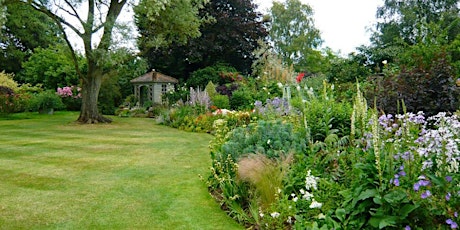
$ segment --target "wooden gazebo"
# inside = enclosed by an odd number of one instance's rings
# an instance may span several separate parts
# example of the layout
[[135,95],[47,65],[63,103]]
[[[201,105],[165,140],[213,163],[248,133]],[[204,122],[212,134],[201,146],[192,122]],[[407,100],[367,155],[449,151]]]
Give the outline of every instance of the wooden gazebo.
[[162,103],[162,95],[170,91],[174,91],[174,84],[178,84],[178,80],[174,78],[158,72],[154,70],[145,74],[130,81],[134,88],[134,94],[142,106],[147,100],[156,103]]

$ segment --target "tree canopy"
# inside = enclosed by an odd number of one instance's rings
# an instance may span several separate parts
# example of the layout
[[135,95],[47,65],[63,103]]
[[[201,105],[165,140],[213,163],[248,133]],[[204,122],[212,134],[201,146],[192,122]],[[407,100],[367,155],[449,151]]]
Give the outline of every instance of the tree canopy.
[[301,3],[299,0],[286,0],[286,2],[279,2],[275,1],[270,11],[271,20],[271,24],[269,33],[275,52],[282,57],[285,64],[294,66],[296,70],[301,71],[307,70],[318,64],[318,60],[321,59],[321,54],[313,49],[320,47],[322,43],[319,30],[315,27],[313,19],[313,10],[309,5]]
[[378,8],[377,15],[378,22],[376,28],[376,32],[372,39],[373,43],[379,46],[386,46],[402,42],[406,44],[411,45],[422,42],[427,42],[444,32],[448,41],[453,41],[460,32],[459,7],[457,0],[440,0],[436,1],[424,0],[407,0],[403,1],[395,0],[385,0],[384,5]]
[[[200,17],[209,19],[200,26],[201,36],[190,40],[186,43],[177,42],[168,47],[160,48],[146,46],[143,40],[139,42],[141,53],[148,59],[150,66],[173,76],[181,77],[186,76],[193,71],[220,63],[226,63],[234,67],[239,71],[243,73],[250,73],[251,64],[254,59],[252,52],[258,47],[257,39],[265,39],[267,34],[264,22],[261,13],[256,11],[256,5],[250,0],[213,0],[203,8],[199,12]],[[147,38],[149,34],[155,34],[158,28],[142,22],[144,15],[140,12],[137,23],[140,33]]]
[[0,32],[0,70],[17,74],[21,69],[21,64],[32,54],[34,49],[39,47],[46,48],[51,45],[57,43],[63,43],[61,33],[55,23],[45,15],[39,12],[31,11],[30,7],[14,1],[8,1],[5,5],[6,12],[5,23]]

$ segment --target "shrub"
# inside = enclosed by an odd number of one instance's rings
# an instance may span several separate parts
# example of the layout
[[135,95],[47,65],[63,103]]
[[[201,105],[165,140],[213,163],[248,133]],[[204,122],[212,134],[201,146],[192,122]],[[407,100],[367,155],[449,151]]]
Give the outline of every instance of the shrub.
[[299,95],[292,99],[291,102],[292,107],[301,112],[305,120],[300,121],[301,128],[306,128],[307,135],[308,135],[312,142],[322,141],[331,134],[341,136],[346,136],[350,134],[350,119],[352,111],[351,105],[347,102],[337,102],[334,97],[334,85],[330,85],[323,81],[323,89],[320,95],[316,94],[313,89],[306,86],[303,88],[298,87],[297,92]]
[[206,84],[205,90],[208,94],[211,97],[213,97],[219,94],[217,92],[216,90],[216,86],[213,84],[214,83],[210,81],[207,85]]
[[39,111],[51,109],[61,109],[65,107],[61,99],[54,91],[49,90],[37,94],[33,96],[30,102],[29,109],[33,111]]
[[190,75],[192,76],[188,79],[187,84],[191,87],[197,88],[198,87],[204,89],[208,82],[212,82],[218,85],[221,85],[235,81],[238,75],[236,69],[227,65],[220,63],[212,66],[197,70]]
[[121,104],[121,98],[120,87],[118,83],[118,77],[114,76],[107,75],[103,77],[101,87],[99,93],[98,104],[98,108],[101,112],[102,114],[111,115],[115,114],[115,110],[117,109],[117,106]]
[[228,109],[230,108],[230,104],[228,96],[224,95],[217,94],[219,95],[213,95],[215,96],[211,97],[212,104],[218,108],[219,109]]
[[8,74],[4,72],[0,72],[0,86],[4,86],[9,88],[15,91],[18,89],[18,84],[17,82],[13,80],[13,74]]
[[239,85],[235,83],[230,83],[232,84],[219,85],[221,86],[216,87],[216,90],[219,94],[228,96],[230,99],[233,94],[233,92],[239,88]]
[[230,98],[230,105],[231,109],[238,110],[249,110],[253,108],[253,105],[255,101],[251,93],[247,88],[243,87],[241,87],[232,93],[232,95]]
[[268,158],[273,159],[284,157],[293,152],[301,152],[305,151],[306,145],[305,140],[299,136],[299,134],[295,133],[291,124],[285,123],[278,121],[271,122],[267,121],[258,121],[257,123],[249,124],[246,128],[242,127],[237,128],[231,132],[229,139],[222,147],[221,151],[221,156],[225,158],[228,154],[236,161],[242,156],[248,154],[257,154],[255,153],[266,155]]
[[13,90],[14,89],[8,88],[10,87],[0,85],[0,113],[3,114],[8,114],[14,112],[15,104],[15,100],[16,96]]
[[64,104],[65,104],[66,110],[71,111],[78,111],[80,110],[82,101],[81,100],[81,88],[76,86],[67,86],[65,87],[58,87],[57,90],[57,94],[61,97]]
[[455,74],[452,66],[447,58],[445,53],[440,53],[435,59],[431,61],[429,65],[425,64],[421,61],[420,65],[410,69],[403,69],[400,74],[373,78],[375,88],[368,89],[368,95],[369,101],[373,101],[373,98],[376,98],[377,106],[388,113],[401,113],[402,106],[397,107],[403,102],[409,112],[414,112],[423,111],[428,115],[433,115],[445,111],[453,112],[457,110],[459,105],[459,98],[460,92],[455,83]]

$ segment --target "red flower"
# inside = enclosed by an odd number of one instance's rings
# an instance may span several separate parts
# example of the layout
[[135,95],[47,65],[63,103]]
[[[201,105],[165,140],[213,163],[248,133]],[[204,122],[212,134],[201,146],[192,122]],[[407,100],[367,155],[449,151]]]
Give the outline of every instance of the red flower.
[[302,72],[301,74],[300,72],[296,78],[297,83],[300,83],[305,75],[306,74]]

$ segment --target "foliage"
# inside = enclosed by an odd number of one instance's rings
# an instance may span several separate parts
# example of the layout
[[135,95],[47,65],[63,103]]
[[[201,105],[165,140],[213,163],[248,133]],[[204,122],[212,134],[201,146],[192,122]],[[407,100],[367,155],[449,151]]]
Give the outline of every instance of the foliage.
[[49,18],[45,15],[39,12],[33,11],[30,6],[22,4],[18,1],[5,1],[6,5],[2,5],[2,9],[6,9],[6,15],[2,15],[2,18],[5,19],[5,24],[2,24],[0,35],[0,42],[2,46],[0,49],[0,69],[7,72],[14,73],[18,76],[22,68],[22,64],[33,54],[35,49],[41,47],[45,49],[57,43],[61,44],[64,42],[60,32],[56,24]]
[[251,92],[249,88],[244,87],[241,87],[236,90],[232,92],[232,96],[230,98],[230,108],[237,110],[247,110],[252,109],[255,100],[254,99]]
[[[264,39],[267,35],[265,27],[266,21],[262,20],[262,14],[256,11],[256,6],[251,1],[243,0],[214,0],[205,5],[200,11],[199,15],[204,18],[212,19],[202,24],[200,28],[201,36],[196,38],[191,39],[185,44],[176,43],[171,46],[158,49],[153,49],[140,45],[140,50],[143,51],[143,56],[147,59],[152,67],[172,76],[182,76],[186,82],[190,77],[191,72],[221,63],[227,63],[235,68],[239,73],[249,74],[253,58],[252,51],[258,47],[257,40]],[[140,34],[146,33],[155,28],[139,25]]]
[[32,98],[30,102],[29,109],[33,111],[37,111],[51,109],[61,109],[65,107],[59,95],[57,95],[55,91],[47,90],[49,91],[44,91],[32,96]]
[[308,137],[313,142],[322,141],[329,137],[347,136],[350,132],[350,119],[352,111],[350,104],[346,102],[337,102],[334,97],[334,85],[329,85],[324,80],[323,84],[322,91],[317,93],[306,85],[304,85],[303,89],[299,86],[297,87],[298,97],[292,99],[292,106],[302,113],[304,120],[299,122],[300,124],[304,123],[302,128]]
[[377,11],[377,18],[381,19],[377,24],[376,31],[373,37],[374,43],[381,47],[397,42],[401,40],[405,43],[411,45],[424,42],[428,42],[432,36],[440,32],[432,29],[434,24],[446,31],[447,38],[451,41],[455,39],[460,32],[460,25],[458,21],[459,6],[457,0],[425,1],[421,1],[411,0],[405,1],[385,0],[383,6],[380,6]]
[[0,72],[0,86],[4,86],[9,88],[13,90],[13,91],[17,91],[18,87],[18,83],[13,79],[14,76],[15,75],[6,73],[3,71],[4,72]]
[[10,88],[6,86],[0,85],[0,114],[8,114],[14,112],[15,104],[15,98],[16,96],[13,90]]
[[[110,57],[103,69],[106,69],[105,78],[113,78],[117,79],[109,82],[113,82],[119,90],[119,94],[121,94],[121,98],[125,98],[133,93],[133,87],[129,80],[131,80],[146,73],[148,68],[148,66],[145,60],[139,57],[132,51],[126,48],[118,48],[110,52]],[[102,84],[103,84],[107,81],[105,80]],[[117,102],[119,100],[114,100]],[[118,104],[113,105],[117,106]],[[104,87],[103,85],[100,87]]]
[[371,69],[368,67],[366,61],[368,60],[361,54],[351,54],[346,58],[338,58],[332,61],[330,68],[327,74],[327,78],[329,82],[337,84],[346,83],[360,81],[360,82],[366,79],[371,73]]
[[115,112],[116,107],[121,104],[122,96],[120,92],[120,84],[119,86],[117,77],[114,77],[110,75],[105,75],[102,80],[101,88],[99,92],[99,94],[98,107],[102,114],[109,115],[113,115]]
[[205,90],[207,93],[211,98],[219,94],[217,92],[216,90],[216,87],[212,81],[209,81],[205,88]]
[[[79,80],[73,61],[67,46],[61,45],[57,45],[46,48],[36,48],[31,56],[22,64],[23,68],[22,72],[18,76],[19,81],[29,83],[33,85],[42,84],[45,89],[50,90],[54,90],[60,87],[71,85],[76,85],[79,83],[78,78]],[[82,57],[79,57],[79,63],[83,63]]]
[[[452,112],[458,110],[459,91],[455,83],[455,72],[446,54],[442,52],[437,54],[430,62],[418,61],[418,65],[413,68],[404,69],[398,74],[374,78],[374,88],[369,90],[369,97],[375,97],[378,107],[390,113],[397,113],[401,111],[401,106],[398,107],[402,101],[406,106],[407,110],[411,112],[423,111],[428,115],[433,115],[443,111],[448,111]],[[415,52],[413,58],[423,58]]]
[[194,71],[191,75],[187,82],[190,87],[199,87],[204,89],[209,82],[212,82],[218,85],[221,85],[235,81],[238,76],[236,69],[227,65],[220,63],[218,64]]
[[231,156],[236,161],[243,156],[247,154],[256,154],[256,153],[265,155],[270,159],[276,159],[285,157],[294,152],[301,152],[305,150],[306,146],[305,142],[293,129],[292,124],[285,124],[279,121],[273,122],[265,121],[261,120],[254,124],[250,124],[246,127],[240,127],[233,130],[230,134],[229,139],[226,143],[222,145],[220,154],[215,157],[218,159],[226,158],[226,156]]
[[222,95],[218,94],[212,97],[211,96],[212,105],[219,109],[230,109],[230,103],[229,99],[227,95]]
[[320,46],[322,42],[319,30],[315,28],[313,18],[312,20],[313,10],[309,5],[301,3],[299,0],[288,0],[284,3],[274,1],[270,11],[271,23],[269,32],[271,41],[273,41],[275,52],[282,57],[283,63],[289,66],[293,64],[296,68],[297,71],[313,71],[309,68],[312,66],[317,66],[317,65],[321,56],[320,52],[313,49]]
[[[271,121],[260,121],[230,131],[225,120],[216,120],[216,138],[210,144],[212,162],[212,173],[207,182],[216,198],[222,202],[232,217],[256,228],[264,226],[264,229],[323,229],[428,228],[432,229],[457,228],[458,216],[456,208],[458,207],[458,194],[457,179],[459,150],[458,135],[459,119],[455,116],[449,116],[443,112],[427,119],[422,112],[396,115],[384,114],[379,117],[376,109],[369,109],[358,84],[353,110],[344,103],[347,111],[334,114],[326,111],[324,118],[318,117],[311,119],[308,114],[316,110],[312,103],[323,105],[318,111],[325,111],[329,108],[336,108],[339,104],[333,100],[333,93],[328,85],[324,83],[322,96],[316,96],[312,88],[298,94],[303,96],[305,107],[299,106],[304,116],[300,119],[285,120],[286,123],[273,122],[274,116],[260,117]],[[262,183],[264,176],[263,168],[273,163],[258,160],[257,154],[262,154],[271,159],[278,159],[287,151],[295,154],[278,192],[266,202],[260,202],[261,187],[273,191],[269,183]],[[318,120],[338,117],[342,113],[349,114],[341,121],[351,126],[351,131],[334,131],[330,129],[323,138],[313,139],[323,130],[312,128]],[[293,135],[298,130],[302,130],[302,135],[295,134],[296,138],[294,142],[282,141],[287,127]],[[293,146],[300,143],[307,143],[299,149]],[[233,179],[237,177],[249,184],[245,184]],[[265,177],[276,178],[275,173]],[[286,150],[279,150],[278,146],[283,146]],[[350,133],[348,138],[339,137]]]
[[[293,130],[291,125],[278,122],[270,122],[260,121],[256,123],[252,123],[245,127],[239,127],[230,132],[227,121],[220,119],[214,123],[215,135],[216,137],[210,144],[212,164],[212,171],[211,175],[208,179],[208,185],[212,193],[218,196],[218,199],[226,206],[233,217],[243,222],[254,222],[260,213],[257,207],[268,208],[271,204],[277,200],[276,195],[278,189],[282,189],[282,180],[284,177],[284,170],[290,162],[289,156],[293,153],[300,152],[306,148],[305,144],[302,140]],[[243,209],[249,206],[255,207],[256,213],[251,215],[248,210]],[[261,174],[255,173],[249,169],[257,167]],[[249,186],[241,180],[250,182],[253,187]],[[257,195],[252,195],[255,190]]]

